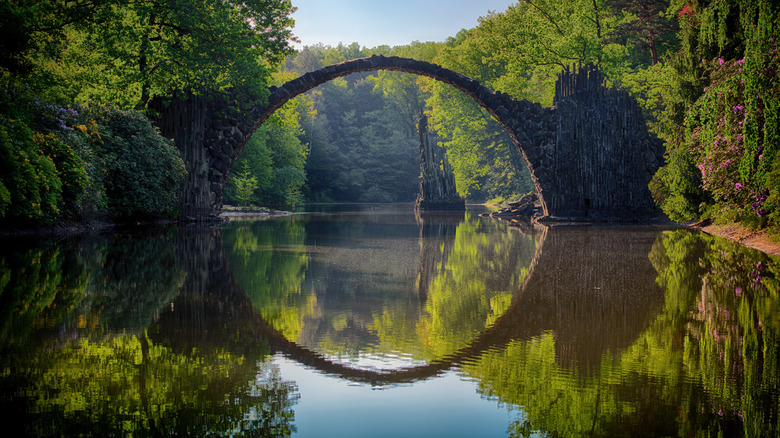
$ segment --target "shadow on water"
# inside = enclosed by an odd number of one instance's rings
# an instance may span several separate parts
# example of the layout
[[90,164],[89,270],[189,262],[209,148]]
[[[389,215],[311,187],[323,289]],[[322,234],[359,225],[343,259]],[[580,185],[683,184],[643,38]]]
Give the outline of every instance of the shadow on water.
[[[270,358],[279,353],[329,376],[381,386],[430,379],[452,368],[477,382],[479,393],[520,412],[506,434],[525,437],[534,432],[563,436],[717,435],[766,436],[778,431],[778,304],[780,264],[778,260],[709,236],[654,228],[554,227],[530,232],[502,229],[499,240],[487,239],[482,231],[496,223],[466,217],[412,218],[400,215],[385,223],[353,217],[345,225],[315,217],[305,220],[293,217],[214,228],[185,227],[139,235],[127,233],[57,241],[4,245],[0,261],[0,381],[2,409],[26,424],[26,435],[109,434],[160,435],[173,433],[193,435],[249,431],[261,436],[290,436],[295,430],[293,409],[298,397],[296,383],[285,380]],[[341,359],[355,351],[393,352],[410,344],[409,333],[419,337],[411,360],[386,370]],[[359,301],[367,308],[344,309]],[[353,238],[356,227],[368,239]]]

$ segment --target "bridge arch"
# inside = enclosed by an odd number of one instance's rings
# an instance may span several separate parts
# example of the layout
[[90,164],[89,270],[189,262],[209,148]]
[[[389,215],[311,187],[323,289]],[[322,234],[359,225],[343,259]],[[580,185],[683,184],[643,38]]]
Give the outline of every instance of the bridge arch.
[[222,207],[222,197],[231,167],[255,130],[265,122],[271,114],[291,99],[325,82],[354,73],[383,70],[397,71],[429,77],[452,86],[468,95],[487,111],[508,133],[528,167],[545,216],[578,221],[643,220],[657,211],[647,185],[663,160],[664,142],[649,134],[639,105],[625,90],[607,87],[605,79],[595,67],[588,65],[563,72],[557,77],[554,107],[544,107],[526,100],[517,100],[506,94],[492,91],[472,78],[429,62],[397,57],[373,56],[342,62],[308,73],[279,87],[271,87],[269,97],[241,112],[229,112],[224,102],[208,102],[194,98],[187,101],[180,108],[164,110],[170,119],[179,120],[181,111],[204,113],[198,125],[203,135],[192,134],[192,129],[173,123],[180,130],[161,128],[165,136],[176,137],[189,173],[180,197],[182,216],[217,216]]
[[[242,123],[236,123],[235,133],[220,136],[220,140],[234,140],[234,144],[227,148],[224,141],[216,150],[229,153],[225,165],[209,175],[209,180],[218,187],[224,187],[230,168],[253,133],[277,110],[293,98],[334,79],[355,73],[384,70],[396,71],[429,77],[452,86],[468,95],[482,107],[508,132],[512,142],[519,150],[530,171],[545,212],[543,190],[534,174],[536,153],[530,152],[538,142],[522,140],[516,136],[518,132],[527,133],[532,132],[540,135],[549,129],[539,130],[539,123],[545,113],[551,110],[526,100],[519,101],[506,94],[492,91],[477,81],[462,74],[432,63],[407,58],[380,56],[376,55],[371,57],[355,59],[332,65],[305,74],[278,87],[269,87],[270,94],[265,102],[260,103],[252,108],[250,118]],[[217,195],[221,200],[221,192]]]

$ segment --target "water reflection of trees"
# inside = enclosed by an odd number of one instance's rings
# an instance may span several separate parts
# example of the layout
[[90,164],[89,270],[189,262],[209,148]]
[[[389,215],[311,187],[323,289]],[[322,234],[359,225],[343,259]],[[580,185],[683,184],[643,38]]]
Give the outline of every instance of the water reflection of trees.
[[304,224],[292,217],[266,221],[236,221],[224,227],[224,252],[233,277],[242,287],[247,297],[256,309],[263,309],[263,317],[288,338],[297,339],[302,332],[304,320],[317,311],[316,296],[304,294],[302,287],[309,264],[309,258],[304,247],[306,232]]
[[[442,242],[436,247],[431,245],[421,250],[421,260],[420,278],[428,278],[427,285],[419,284],[427,290],[424,311],[416,325],[416,330],[425,347],[423,358],[427,360],[444,357],[466,346],[507,310],[514,294],[523,282],[525,274],[535,254],[536,244],[533,235],[526,235],[517,230],[468,216],[454,228],[454,232],[441,233],[438,239],[426,239],[430,242]],[[432,266],[421,264],[425,258],[439,261]]]
[[[250,433],[254,436],[288,436],[294,431],[292,406],[298,397],[295,385],[282,379],[277,368],[267,362],[269,351],[261,339],[236,340],[242,330],[251,335],[251,323],[245,321],[229,326],[214,316],[213,299],[226,276],[224,258],[218,233],[168,230],[134,235],[120,233],[44,242],[36,246],[7,244],[0,255],[0,298],[3,302],[0,324],[0,385],[3,389],[0,408],[24,427],[22,435],[120,435],[124,436],[193,435]],[[192,334],[207,325],[206,336]],[[184,267],[194,268],[185,275]],[[207,262],[217,262],[211,269]]]
[[[329,356],[346,358],[361,355],[403,354],[419,361],[428,361],[446,356],[465,346],[507,309],[513,293],[517,290],[536,248],[534,238],[496,223],[462,214],[415,218],[409,214],[380,223],[358,216],[333,221],[319,218],[308,221],[267,221],[263,223],[236,223],[224,232],[228,257],[237,282],[249,296],[262,295],[264,300],[253,300],[260,315],[290,340]],[[258,239],[266,243],[244,253],[239,249]],[[305,226],[305,237],[297,232]]]
[[[367,324],[384,348],[400,348],[411,332],[426,341],[423,358],[444,354],[444,359],[403,375],[386,375],[386,380],[411,381],[429,377],[458,363],[462,371],[479,382],[479,392],[522,411],[507,433],[516,437],[540,431],[553,436],[705,435],[772,436],[778,433],[778,316],[779,261],[716,238],[681,231],[665,232],[552,228],[545,233],[531,272],[523,269],[528,237],[502,228],[496,239],[485,238],[480,227],[496,225],[491,222],[466,219],[453,230],[430,231],[429,245],[419,246],[419,228],[415,228],[415,271],[410,278],[416,289],[424,277],[428,292],[408,291],[402,300],[390,301]],[[305,333],[301,325],[327,311],[307,283],[311,261],[304,248],[312,242],[303,222],[280,223],[224,232],[217,229],[182,229],[152,237],[102,236],[14,250],[7,244],[0,259],[0,385],[3,389],[0,407],[26,425],[28,435],[69,435],[77,432],[104,435],[200,434],[251,431],[262,436],[291,435],[297,388],[268,363],[270,351],[284,351],[307,365],[327,367],[330,373],[369,382],[378,375],[365,370],[354,373],[273,334]],[[509,285],[520,290],[502,289],[490,272],[513,272]],[[262,320],[256,312],[284,304],[277,319]],[[121,310],[108,308],[114,300]]]
[[[9,345],[10,338],[24,340],[23,331],[34,327],[67,332],[75,335],[80,330],[141,333],[150,324],[179,291],[185,276],[176,254],[175,237],[172,233],[158,231],[141,234],[118,233],[61,240],[47,240],[39,242],[31,248],[28,242],[7,244],[5,253],[0,254],[0,286],[2,290],[4,328],[2,338]],[[10,326],[17,326],[20,332]]]
[[[666,286],[668,299],[674,304],[667,308],[671,326],[678,329],[678,338],[683,345],[681,361],[686,368],[694,372],[711,398],[711,408],[705,413],[684,412],[691,422],[702,416],[709,416],[747,436],[776,436],[780,431],[780,377],[778,373],[780,354],[778,332],[780,325],[780,305],[777,294],[780,289],[780,260],[737,245],[727,240],[704,235],[693,235],[683,232],[667,233],[654,255],[653,261],[659,268],[659,278]],[[695,280],[682,280],[687,277]]]
[[[528,436],[535,430],[557,436],[775,436],[778,430],[778,357],[777,260],[721,239],[679,231],[663,233],[655,242],[623,236],[622,243],[645,248],[650,260],[622,263],[609,252],[620,249],[597,238],[590,242],[580,239],[575,249],[561,253],[580,257],[557,266],[561,273],[538,299],[547,299],[549,303],[538,308],[558,309],[560,317],[571,320],[530,339],[514,339],[504,348],[490,350],[464,365],[464,371],[479,380],[482,394],[522,409],[522,417],[509,428],[509,436]],[[650,261],[663,298],[630,306],[643,292],[631,289],[632,278],[645,275]],[[596,293],[583,289],[597,279],[606,266],[626,283],[599,301]],[[561,230],[550,231],[541,251],[553,251]],[[539,268],[556,266],[542,255],[533,276],[543,274]],[[555,315],[543,314],[540,318],[555,326]],[[532,304],[527,294],[532,291],[525,287],[522,302]],[[578,280],[567,287],[565,275]],[[566,335],[567,324],[573,324],[573,334]],[[609,330],[624,332],[605,338]],[[590,354],[583,350],[603,345]],[[641,320],[637,326],[630,319]],[[596,299],[596,307],[588,307]]]

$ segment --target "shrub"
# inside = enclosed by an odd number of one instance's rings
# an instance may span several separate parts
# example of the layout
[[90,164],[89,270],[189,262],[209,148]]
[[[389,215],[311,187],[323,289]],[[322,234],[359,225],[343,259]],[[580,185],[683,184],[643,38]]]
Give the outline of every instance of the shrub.
[[53,158],[44,138],[32,132],[27,125],[19,120],[10,119],[0,116],[0,184],[4,187],[0,188],[0,215],[15,220],[29,219],[46,224],[51,224],[59,218],[62,204],[62,184]]
[[81,157],[76,154],[71,146],[57,138],[54,134],[45,134],[35,133],[33,137],[35,142],[39,147],[40,152],[52,160],[55,165],[58,176],[62,184],[62,216],[68,219],[76,219],[81,211],[82,196],[88,183],[88,178],[84,162]]
[[719,211],[732,211],[744,218],[756,217],[760,218],[777,211],[776,194],[778,186],[774,171],[776,167],[778,142],[778,103],[780,99],[777,89],[777,74],[780,64],[776,50],[771,50],[759,59],[724,60],[719,58],[711,61],[703,61],[712,69],[710,86],[689,111],[687,117],[687,140],[702,179],[703,186],[711,195]]
[[156,217],[170,217],[174,215],[177,198],[177,189],[186,172],[184,164],[171,140],[163,138],[145,115],[136,111],[126,111],[110,108],[92,108],[89,113],[98,121],[99,139],[95,141],[95,148],[100,157],[104,171],[103,184],[107,198],[107,206],[109,213],[122,220]]
[[62,106],[42,101],[26,89],[19,91],[9,90],[0,100],[0,127],[0,218],[19,221],[31,219],[42,224],[51,224],[60,219],[76,220],[107,213],[119,220],[167,216],[174,214],[177,188],[185,173],[184,165],[171,141],[162,137],[142,113],[102,107],[89,108]]

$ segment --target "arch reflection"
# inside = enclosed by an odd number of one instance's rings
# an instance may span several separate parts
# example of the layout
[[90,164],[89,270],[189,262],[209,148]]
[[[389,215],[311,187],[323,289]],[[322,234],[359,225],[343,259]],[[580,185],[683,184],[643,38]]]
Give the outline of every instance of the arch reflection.
[[[556,340],[556,358],[563,365],[588,369],[597,365],[605,353],[627,348],[647,326],[663,304],[663,293],[653,282],[657,272],[647,258],[657,234],[656,230],[634,230],[623,227],[606,234],[603,228],[544,228],[534,238],[534,257],[518,269],[516,257],[498,261],[496,254],[512,254],[513,250],[502,242],[484,242],[477,229],[481,226],[479,221],[454,219],[450,222],[435,218],[428,227],[424,219],[418,218],[419,247],[418,272],[415,279],[417,306],[412,323],[407,323],[408,314],[400,315],[384,307],[372,322],[380,320],[392,328],[400,326],[405,330],[430,335],[429,330],[441,330],[422,340],[428,356],[417,362],[387,369],[361,365],[356,361],[344,360],[311,342],[315,330],[304,328],[298,332],[301,340],[291,337],[265,316],[271,309],[254,307],[257,327],[273,349],[322,372],[352,380],[378,385],[407,382],[428,378],[478,357],[487,350],[500,348],[515,340],[526,340],[551,332]],[[487,287],[498,280],[491,275],[500,270],[503,261],[517,272],[512,284],[515,290],[489,294]],[[345,248],[363,255],[366,246],[376,248],[382,245],[351,242],[334,252],[328,252],[320,245],[318,250],[333,260],[339,260],[338,275],[344,275]],[[304,305],[296,316],[304,326],[312,316],[321,317],[325,311],[310,306],[323,300],[314,294],[299,298]],[[470,321],[460,313],[462,307],[474,310],[474,297],[494,313],[482,312]],[[476,257],[481,262],[464,267],[464,261],[481,243],[487,249],[488,257]],[[377,324],[364,326],[377,330],[377,338],[391,331]],[[343,328],[349,331],[348,324],[359,320],[359,316],[353,316]],[[321,321],[315,321],[315,327],[327,333]],[[455,334],[451,326],[466,328]],[[523,234],[517,230],[507,230],[519,236]],[[395,347],[403,343],[391,338]],[[432,346],[431,337],[440,344]]]
[[[507,301],[485,299],[484,308],[500,311],[476,314],[484,329],[429,361],[391,369],[356,367],[286,336],[284,329],[307,333],[299,313],[278,313],[296,318],[273,320],[258,312],[259,299],[238,279],[259,264],[237,269],[230,255],[237,236],[218,228],[182,228],[174,232],[131,237],[123,233],[42,244],[23,249],[11,245],[0,247],[0,383],[7,389],[0,405],[25,424],[27,435],[70,434],[74,427],[97,434],[224,434],[226,429],[266,431],[273,437],[292,434],[298,384],[284,380],[272,354],[284,354],[319,371],[352,381],[383,385],[431,378],[452,367],[477,386],[479,394],[519,412],[506,434],[517,437],[534,433],[567,436],[697,435],[719,430],[725,436],[776,435],[778,414],[778,300],[780,261],[719,239],[682,230],[579,228],[555,227],[537,233],[532,262],[520,265],[519,284]],[[380,271],[358,278],[361,285],[383,277],[388,285],[401,278],[412,286],[397,300],[423,316],[432,302],[447,303],[446,284],[475,271],[447,266],[467,258],[465,249],[478,241],[480,222],[458,221],[456,229],[423,229],[421,234],[434,237],[430,245],[420,245],[420,222],[392,215],[386,223],[413,236],[409,239],[376,239],[360,242],[346,235],[331,241],[328,221],[286,234],[273,226],[264,237],[249,241],[251,248],[267,248],[295,269],[265,269],[259,282],[267,291],[284,284],[301,285],[289,294],[288,309],[297,312],[296,298],[307,304],[319,260],[296,249],[299,236],[322,255],[341,254],[339,275],[344,273],[345,252],[327,252],[337,243],[358,258],[389,244],[412,249],[409,271]],[[352,215],[344,220],[373,231],[383,225]],[[512,248],[489,241],[484,247],[503,253]],[[418,294],[420,278],[428,278],[427,295]],[[425,327],[446,322],[431,315]],[[355,300],[373,296],[355,288]],[[420,275],[421,266],[434,266],[427,276]],[[316,301],[333,307],[326,296]],[[479,284],[495,281],[484,275]],[[479,263],[497,263],[491,256]]]
[[[288,340],[331,361],[351,364],[353,368],[393,369],[431,362],[465,347],[506,309],[520,284],[537,245],[533,237],[491,222],[464,215],[413,216],[409,210],[403,208],[397,214],[390,209],[377,224],[376,212],[339,214],[337,218],[318,216],[296,222],[292,219],[260,223],[237,223],[225,228],[225,248],[234,276],[248,297],[255,297],[259,282],[285,284],[279,277],[295,272],[298,283],[284,290],[264,293],[265,301],[251,299],[258,314]],[[249,256],[234,251],[240,233],[274,236]],[[304,269],[283,269],[264,275],[267,269],[254,264],[273,257],[286,258],[287,263]],[[294,245],[290,245],[291,237],[278,228],[285,221],[293,229],[306,229]]]

